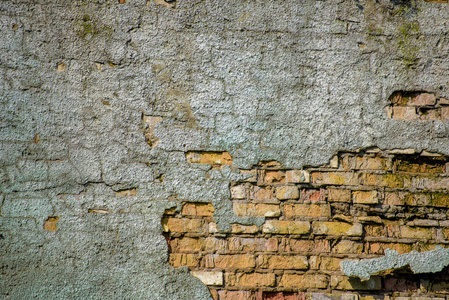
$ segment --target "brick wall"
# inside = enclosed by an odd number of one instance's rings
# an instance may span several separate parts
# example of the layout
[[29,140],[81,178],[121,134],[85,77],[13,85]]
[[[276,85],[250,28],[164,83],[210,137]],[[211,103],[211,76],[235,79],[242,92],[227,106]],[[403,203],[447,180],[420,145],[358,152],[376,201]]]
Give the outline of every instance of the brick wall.
[[[234,213],[242,217],[266,217],[262,226],[233,224],[230,231],[220,231],[214,221],[214,207],[209,203],[183,202],[181,209],[167,210],[162,221],[163,228],[169,247],[169,263],[175,267],[187,266],[209,289],[215,299],[302,299],[306,297],[329,297],[338,298],[342,295],[372,299],[387,296],[431,295],[436,296],[446,295],[449,285],[449,277],[446,270],[431,277],[413,274],[408,270],[387,271],[372,277],[368,282],[344,276],[340,270],[340,262],[345,259],[371,258],[382,256],[387,248],[396,250],[400,253],[431,250],[438,245],[445,246],[449,241],[447,210],[449,203],[449,179],[447,169],[449,157],[425,151],[418,153],[413,150],[382,151],[378,149],[356,152],[343,152],[331,159],[328,165],[304,168],[300,170],[286,169],[276,162],[263,162],[250,169],[238,171],[246,175],[246,179],[229,185]],[[232,159],[227,153],[189,152],[186,157],[189,163],[209,164],[216,168],[232,163]]]

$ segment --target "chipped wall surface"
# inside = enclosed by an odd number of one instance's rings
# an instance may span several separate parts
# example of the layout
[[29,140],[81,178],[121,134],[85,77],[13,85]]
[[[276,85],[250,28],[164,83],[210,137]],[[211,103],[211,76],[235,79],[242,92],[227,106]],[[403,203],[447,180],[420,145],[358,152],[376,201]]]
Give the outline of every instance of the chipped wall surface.
[[[335,154],[358,149],[413,149],[402,154],[449,154],[449,123],[444,113],[449,96],[448,77],[448,4],[443,1],[394,0],[366,1],[347,0],[261,1],[156,1],[124,0],[46,1],[4,0],[0,5],[0,296],[12,299],[209,299],[213,296],[225,299],[246,298],[274,299],[299,297],[326,298],[331,289],[308,285],[282,290],[263,289],[273,282],[212,295],[200,279],[206,280],[201,269],[192,277],[187,266],[172,268],[161,219],[168,208],[179,214],[188,202],[213,221],[223,238],[229,238],[233,226],[265,226],[256,206],[245,209],[250,215],[239,216],[234,213],[230,193],[242,193],[232,185],[251,178],[240,172],[270,161],[276,161],[278,170],[299,170],[293,177],[306,180],[305,168],[331,164]],[[448,289],[440,282],[437,288],[420,290],[418,294],[440,296]],[[377,291],[377,295],[411,295],[402,288]],[[302,197],[285,184],[283,201]],[[428,95],[436,101],[429,105],[427,95],[419,105],[414,102],[416,93]],[[419,250],[429,238],[418,235],[413,244]],[[429,169],[412,163],[404,167],[416,173]],[[356,202],[374,198],[360,190]],[[398,91],[407,101],[391,102]],[[446,187],[442,180],[438,188],[428,187],[431,194]],[[344,288],[337,293],[351,297],[356,295]],[[392,218],[399,223],[411,221],[400,215]],[[272,173],[273,184],[283,178],[278,173]],[[444,167],[430,163],[432,170]],[[429,179],[421,184],[438,184]],[[444,230],[445,224],[431,230]],[[445,243],[436,238],[434,245]],[[316,271],[319,276],[332,276]],[[341,285],[353,286],[343,280]],[[331,209],[331,216],[339,214]]]

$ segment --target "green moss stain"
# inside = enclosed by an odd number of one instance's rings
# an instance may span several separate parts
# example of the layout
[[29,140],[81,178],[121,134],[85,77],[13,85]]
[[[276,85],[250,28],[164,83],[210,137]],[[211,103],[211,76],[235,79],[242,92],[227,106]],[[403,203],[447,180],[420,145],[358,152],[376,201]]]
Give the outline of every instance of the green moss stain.
[[110,38],[113,34],[114,30],[110,27],[106,25],[97,23],[87,14],[86,14],[81,18],[83,19],[79,21],[77,25],[77,32],[80,37],[86,40],[90,40],[100,35],[102,35]]
[[398,39],[397,43],[400,57],[404,64],[408,67],[415,65],[418,60],[418,56],[419,48],[416,44],[416,40],[419,36],[420,28],[418,21],[405,21],[398,27]]

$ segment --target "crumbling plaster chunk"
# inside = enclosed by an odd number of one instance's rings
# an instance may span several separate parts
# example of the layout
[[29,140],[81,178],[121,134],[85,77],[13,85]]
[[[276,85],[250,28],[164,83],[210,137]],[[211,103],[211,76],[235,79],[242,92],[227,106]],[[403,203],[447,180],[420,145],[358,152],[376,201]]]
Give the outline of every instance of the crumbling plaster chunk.
[[423,252],[412,251],[412,252],[400,255],[397,251],[389,249],[385,249],[385,256],[380,258],[358,260],[345,260],[340,263],[341,269],[345,275],[359,277],[363,280],[368,280],[370,276],[376,273],[387,270],[400,268],[409,265],[414,274],[425,273],[432,273],[439,272],[449,264],[449,248],[438,247],[434,250]]

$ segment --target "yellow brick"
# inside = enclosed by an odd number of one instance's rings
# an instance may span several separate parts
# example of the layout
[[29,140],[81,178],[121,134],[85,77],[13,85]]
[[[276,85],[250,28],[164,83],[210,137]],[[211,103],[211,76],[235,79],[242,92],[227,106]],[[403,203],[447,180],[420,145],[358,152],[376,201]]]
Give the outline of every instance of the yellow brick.
[[249,217],[253,216],[256,217],[280,217],[280,208],[278,204],[257,204],[244,202],[240,202],[234,201],[233,206],[234,213],[238,216],[242,216]]
[[361,254],[363,251],[363,243],[361,243],[349,240],[342,240],[336,244],[332,249],[333,254],[334,253],[343,254]]
[[285,173],[282,171],[274,171],[266,170],[265,173],[265,182],[268,183],[284,183],[285,181]]
[[170,242],[170,246],[172,247],[174,253],[175,252],[196,252],[200,251],[204,249],[204,240],[199,238],[194,238],[184,237],[182,238],[176,239]]
[[205,256],[206,260],[209,263],[205,266],[208,268],[219,268],[228,269],[249,268],[254,268],[256,264],[254,255],[242,254],[226,255],[210,254]]
[[435,229],[431,228],[427,228],[415,227],[414,228],[406,226],[400,226],[399,231],[400,229],[400,236],[398,237],[405,238],[426,239],[431,239],[437,236],[434,235]]
[[400,254],[408,253],[412,251],[413,249],[413,245],[411,244],[397,243],[379,243],[375,242],[377,243],[370,243],[369,246],[369,254],[381,254],[383,255],[385,250],[387,249],[391,249],[396,251]]
[[275,284],[275,274],[271,273],[244,273],[246,274],[237,275],[238,281],[238,285],[242,286],[243,287],[265,287],[274,286]]
[[344,258],[340,258],[323,256],[319,258],[320,264],[320,270],[333,271],[341,270],[340,269],[340,262],[344,260]]
[[351,190],[333,188],[329,188],[328,191],[328,198],[329,202],[351,202]]
[[379,200],[378,201],[377,191],[353,191],[352,195],[353,199],[353,203],[360,204],[378,204]]
[[214,210],[214,208],[212,204],[206,203],[185,203],[182,208],[182,215],[187,216],[213,216]]
[[308,261],[306,256],[294,255],[295,256],[275,255],[259,255],[258,259],[258,263],[259,267],[263,268],[274,269],[294,269],[303,270],[308,269]]
[[385,195],[385,204],[392,205],[404,205],[405,203],[405,199],[406,193],[402,192],[386,192]]
[[282,234],[306,234],[310,232],[310,223],[306,221],[285,221],[271,220],[267,220],[263,226],[263,233]]
[[186,155],[187,160],[191,163],[209,164],[214,165],[231,165],[232,163],[232,158],[228,152],[211,152],[206,151],[202,152],[187,152]]
[[327,275],[317,275],[307,274],[303,275],[291,274],[284,274],[279,285],[282,287],[303,289],[316,288],[323,289],[327,288],[329,281]]
[[199,264],[200,255],[199,254],[195,254],[175,253],[171,253],[169,259],[169,263],[174,267],[186,266],[191,267],[197,267]]
[[288,217],[301,217],[301,216],[318,218],[319,217],[327,217],[331,216],[331,212],[329,204],[288,204],[284,206],[284,215]]
[[60,218],[59,216],[51,216],[53,217],[48,217],[47,220],[44,221],[44,230],[51,231],[57,231],[57,224]]
[[402,188],[404,185],[404,180],[403,176],[392,174],[387,174],[383,175],[377,174],[366,174],[365,181],[364,179],[364,184],[370,186],[384,187],[395,188]]
[[298,199],[299,197],[299,191],[298,187],[294,186],[281,186],[276,189],[276,198],[280,200],[294,199]]
[[198,233],[203,231],[203,221],[199,219],[189,219],[169,218],[163,218],[162,221],[163,231],[166,232],[191,232]]
[[391,169],[391,164],[386,158],[374,157],[370,157],[365,156],[361,157],[356,157],[355,160],[355,167],[356,169],[369,170],[387,170]]
[[313,184],[328,185],[348,185],[350,186],[359,184],[358,174],[351,172],[313,172],[311,176],[311,180]]
[[359,223],[351,224],[343,222],[313,222],[312,227],[313,225],[313,233],[319,235],[334,235],[355,236],[359,236],[363,234],[363,229],[362,224]]
[[250,226],[238,224],[232,224],[231,227],[231,232],[234,233],[246,233],[250,234],[255,233],[259,231],[258,227],[255,225],[250,225]]

